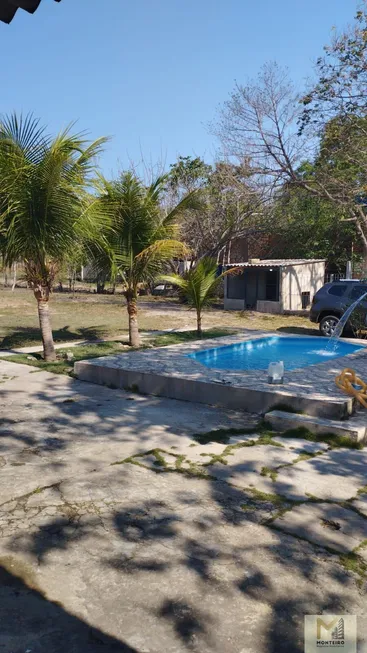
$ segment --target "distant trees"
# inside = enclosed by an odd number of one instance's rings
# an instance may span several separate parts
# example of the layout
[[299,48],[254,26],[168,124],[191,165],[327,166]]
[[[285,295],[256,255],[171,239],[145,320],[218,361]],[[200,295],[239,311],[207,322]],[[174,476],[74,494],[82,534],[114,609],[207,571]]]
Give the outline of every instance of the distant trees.
[[102,138],[89,144],[82,135],[72,134],[68,128],[52,139],[31,115],[24,118],[15,114],[0,120],[0,238],[5,264],[10,265],[19,261],[23,262],[27,283],[34,293],[37,303],[45,360],[50,362],[56,358],[49,312],[49,301],[56,276],[69,255],[82,240],[95,238],[98,227],[97,211],[90,212],[94,202],[87,200],[86,189],[91,183],[95,170],[95,159],[106,140]]
[[180,224],[180,233],[183,240],[189,247],[194,260],[209,257],[216,258],[219,262],[223,261],[226,249],[231,240],[246,235],[253,226],[259,224],[264,218],[262,194],[258,188],[253,188],[250,183],[250,176],[248,168],[245,164],[236,165],[223,161],[219,161],[213,166],[206,164],[201,158],[179,157],[178,161],[172,165],[168,177],[168,192],[171,198],[177,199],[185,192],[196,189],[200,197],[201,204],[200,210],[188,211]]
[[353,259],[355,263],[359,262],[358,252],[353,251],[356,238],[355,229],[352,223],[344,221],[342,212],[332,203],[324,198],[313,195],[302,188],[284,185],[274,202],[273,213],[273,228],[268,243],[266,256],[277,258],[325,258],[332,269],[344,271],[348,261]]
[[[298,188],[333,207],[338,220],[351,221],[367,267],[367,156],[367,0],[357,15],[354,27],[336,37],[316,66],[317,81],[306,94],[299,94],[289,79],[287,72],[274,63],[265,65],[256,80],[245,85],[237,84],[229,99],[223,106],[214,131],[221,140],[224,154],[231,160],[246,166],[250,187],[259,188],[274,209],[280,188]],[[304,175],[304,161],[312,161],[312,174]]]
[[360,7],[355,16],[355,22],[353,26],[335,35],[330,45],[324,47],[324,56],[319,57],[316,63],[316,80],[302,97],[303,111],[300,124],[302,130],[309,125],[314,129],[323,129],[324,125],[336,116],[342,117],[351,116],[366,117],[367,59],[367,0],[362,0]]

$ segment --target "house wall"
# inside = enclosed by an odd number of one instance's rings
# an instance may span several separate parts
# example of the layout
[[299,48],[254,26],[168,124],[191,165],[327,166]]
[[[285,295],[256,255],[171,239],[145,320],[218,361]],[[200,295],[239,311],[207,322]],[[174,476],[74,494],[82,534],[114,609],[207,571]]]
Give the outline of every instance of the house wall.
[[[302,311],[302,292],[310,292],[310,304],[314,295],[324,285],[325,265],[324,261],[318,263],[307,263],[298,265],[286,266],[280,269],[279,288],[279,301],[267,301],[265,298],[265,270],[258,269],[257,294],[256,310],[260,312],[272,313],[295,312]],[[249,267],[246,271],[247,275],[247,281],[243,289],[246,296],[242,298],[230,298],[227,296],[228,278],[225,278],[224,287],[224,306],[225,310],[246,310],[246,306],[255,301],[254,290],[256,293],[256,282],[255,271]]]
[[325,266],[324,262],[318,263],[313,263],[290,266],[283,267],[281,271],[280,286],[280,296],[282,307],[282,311],[299,311],[303,310],[301,292],[310,292],[310,303],[314,295],[324,284]]
[[[239,299],[229,298],[228,295],[228,286],[229,278],[228,276],[224,278],[224,310],[245,310],[246,306],[246,301],[244,297]],[[245,281],[243,280],[244,289],[243,290],[243,294],[245,294]]]
[[256,305],[256,309],[259,313],[260,312],[272,314],[278,314],[282,313],[282,305],[280,301],[258,300]]

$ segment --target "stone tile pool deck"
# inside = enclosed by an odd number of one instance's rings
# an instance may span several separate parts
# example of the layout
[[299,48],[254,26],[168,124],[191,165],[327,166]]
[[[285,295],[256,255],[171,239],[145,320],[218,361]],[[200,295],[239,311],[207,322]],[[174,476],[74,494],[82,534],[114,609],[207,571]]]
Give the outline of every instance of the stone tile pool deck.
[[285,338],[290,336],[270,332],[252,331],[237,335],[127,353],[75,363],[75,372],[79,379],[111,387],[132,389],[142,393],[244,410],[261,413],[268,411],[276,404],[287,403],[295,409],[317,416],[339,419],[351,414],[353,402],[336,387],[334,378],[344,367],[353,367],[360,376],[366,378],[367,368],[367,342],[353,339],[353,344],[360,344],[362,350],[345,356],[303,368],[285,372],[283,384],[274,386],[267,383],[267,372],[263,370],[221,370],[209,368],[187,355],[199,351],[219,346],[236,344],[244,341],[274,336]]

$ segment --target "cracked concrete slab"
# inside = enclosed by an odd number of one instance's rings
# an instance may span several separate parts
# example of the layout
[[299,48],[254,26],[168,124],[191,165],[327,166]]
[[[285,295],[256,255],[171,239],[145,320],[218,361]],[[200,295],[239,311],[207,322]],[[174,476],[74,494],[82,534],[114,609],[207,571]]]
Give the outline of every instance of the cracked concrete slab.
[[340,501],[347,500],[355,497],[359,489],[365,485],[367,480],[367,447],[362,450],[342,449],[329,450],[322,455],[300,462],[293,466],[280,471],[275,484],[275,491],[293,500],[307,500],[308,496],[312,495],[320,499]]
[[298,438],[291,438],[279,436],[274,436],[273,440],[281,444],[285,447],[293,450],[298,453],[304,452],[309,453],[315,453],[327,451],[329,448],[329,444],[322,442],[312,442],[304,439]]
[[265,476],[261,476],[261,472],[264,467],[275,470],[282,465],[287,465],[293,463],[298,457],[297,453],[287,449],[270,445],[255,445],[246,447],[236,448],[232,449],[230,453],[225,459],[226,464],[218,463],[207,467],[208,473],[215,477],[243,488],[254,486],[263,491],[274,492],[272,480]]
[[[110,464],[156,448],[165,449],[171,465],[177,455],[186,455],[192,466],[186,473],[201,471],[205,451],[218,456],[226,449],[222,443],[199,445],[192,438],[196,432],[252,426],[254,416],[169,400],[132,395],[41,372],[32,373],[32,368],[0,361],[9,377],[0,388],[0,453],[6,463],[0,470],[0,603],[1,643],[5,651],[41,653],[102,653],[188,653],[303,653],[303,615],[328,611],[357,613],[361,653],[367,652],[367,623],[365,589],[358,589],[355,574],[341,567],[339,557],[264,524],[285,503],[275,495],[277,483],[260,475],[261,468],[294,462],[299,451],[267,445],[233,449],[227,466],[216,465],[226,472],[242,464],[247,483],[252,473],[254,481],[251,491],[213,478],[196,478],[172,471],[158,473],[130,464]],[[344,472],[343,455],[329,467],[335,485]],[[360,481],[365,452],[354,452],[357,456],[354,462],[355,477]],[[346,457],[345,478],[352,473],[351,459]],[[287,475],[304,462],[286,468]]]
[[[64,503],[64,512],[43,509],[42,516],[36,516],[25,531],[11,531],[0,539],[0,566],[3,570],[0,591],[0,618],[6,606],[7,617],[2,635],[6,650],[27,650],[60,653],[64,650],[95,653],[101,648],[109,653],[161,653],[162,649],[170,653],[185,653],[189,650],[205,653],[268,653],[272,651],[301,653],[303,646],[303,614],[320,612],[326,604],[337,611],[348,611],[358,615],[361,642],[366,644],[367,626],[364,598],[359,595],[353,579],[340,567],[336,573],[334,556],[319,553],[311,545],[252,522],[247,513],[238,510],[239,496],[226,484],[189,478],[174,474],[159,474],[131,465],[120,465],[83,478],[66,480],[58,489]],[[43,500],[41,491],[28,499],[35,509],[35,499]],[[46,490],[50,503],[54,503],[53,491]]]
[[315,544],[340,552],[346,553],[351,552],[367,539],[367,520],[356,513],[337,504],[309,502],[295,507],[273,521],[273,526],[293,535],[307,540]]

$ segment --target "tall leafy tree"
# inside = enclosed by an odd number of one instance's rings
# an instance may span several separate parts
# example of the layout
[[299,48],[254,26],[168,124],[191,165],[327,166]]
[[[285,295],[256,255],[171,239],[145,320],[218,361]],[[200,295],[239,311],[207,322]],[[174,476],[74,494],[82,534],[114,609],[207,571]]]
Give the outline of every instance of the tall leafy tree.
[[307,125],[311,124],[313,129],[324,126],[330,120],[336,116],[366,116],[367,60],[367,0],[362,0],[360,7],[356,14],[354,24],[340,33],[335,33],[330,45],[325,46],[323,56],[319,57],[316,63],[316,80],[302,99],[304,109],[300,121],[301,132]]
[[215,257],[220,261],[224,261],[232,240],[246,236],[251,232],[255,225],[263,224],[265,217],[263,209],[263,194],[252,186],[247,164],[234,165],[224,161],[219,161],[212,167],[199,158],[179,157],[178,161],[172,165],[168,177],[168,189],[172,192],[175,199],[181,197],[183,193],[197,188],[202,200],[201,211],[187,212],[180,228],[181,236],[190,248],[196,260],[207,257]]
[[140,285],[153,281],[163,269],[166,263],[174,257],[181,257],[187,255],[187,248],[177,239],[178,223],[185,211],[198,209],[199,204],[195,190],[188,194],[167,212],[162,208],[162,199],[165,193],[167,178],[163,176],[158,177],[153,183],[147,186],[131,170],[122,174],[119,179],[111,181],[101,178],[99,186],[99,202],[102,210],[109,216],[110,226],[104,237],[104,247],[95,251],[95,266],[113,278],[118,275],[124,284],[129,324],[129,342],[131,346],[139,346],[140,342],[137,317],[138,313],[137,301]]
[[[355,230],[352,223],[344,220],[343,213],[340,208],[324,198],[312,195],[301,187],[289,186],[285,185],[277,197],[273,207],[273,228],[269,234],[265,257],[274,258],[325,258],[331,266],[341,270],[345,269],[346,263],[358,254],[354,247],[356,240]],[[314,167],[306,163],[309,174],[313,173]]]
[[74,249],[75,243],[86,237],[92,240],[95,230],[96,211],[91,211],[94,202],[86,201],[86,189],[95,171],[95,158],[100,153],[105,138],[89,143],[81,134],[72,134],[69,128],[52,139],[32,116],[22,117],[15,114],[0,120],[0,232],[5,262],[9,265],[17,261],[23,261],[26,279],[36,298],[45,359],[50,362],[56,358],[49,312],[49,301],[54,281],[58,271],[70,252]]

